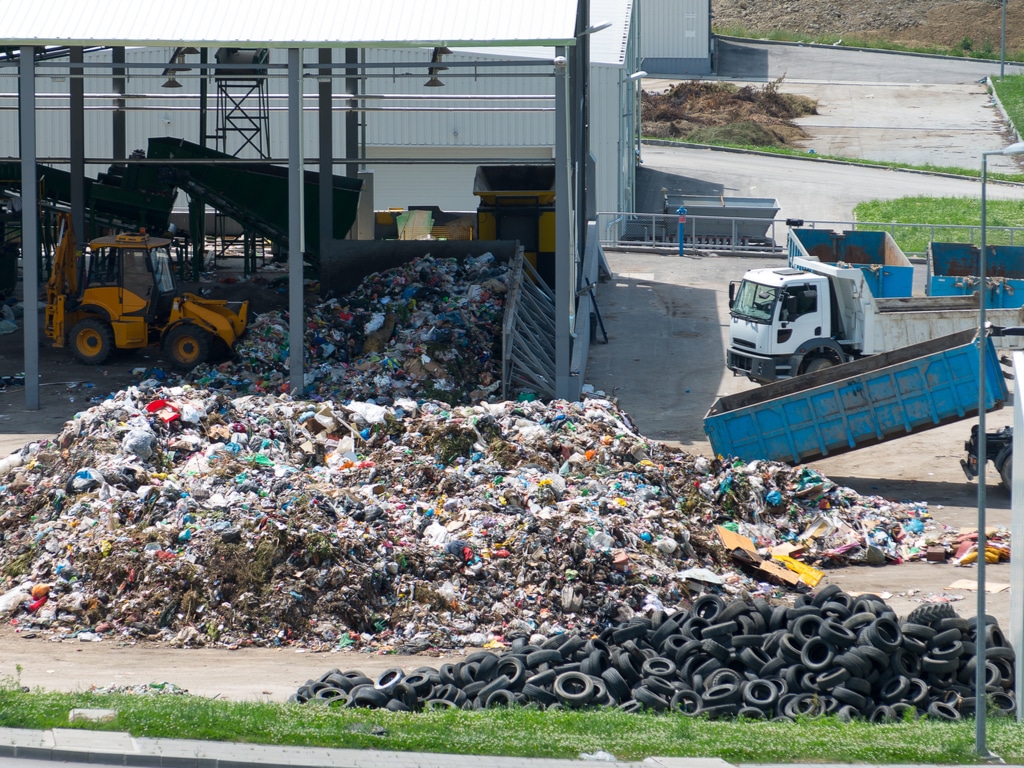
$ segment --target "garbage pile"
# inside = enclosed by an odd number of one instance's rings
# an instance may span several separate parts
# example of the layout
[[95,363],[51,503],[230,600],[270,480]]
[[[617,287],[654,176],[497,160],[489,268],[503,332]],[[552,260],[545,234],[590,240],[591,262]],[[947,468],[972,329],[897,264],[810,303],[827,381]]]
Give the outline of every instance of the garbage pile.
[[[463,259],[424,256],[394,269],[369,275],[352,293],[306,308],[305,346],[307,357],[306,394],[314,399],[369,400],[386,403],[397,397],[427,398],[456,404],[500,397],[502,322],[509,267],[489,253]],[[189,374],[189,381],[200,386],[228,388],[237,393],[279,393],[288,392],[289,325],[288,312],[274,311],[254,316],[235,350],[236,361],[212,368],[206,365]]]
[[[476,651],[460,662],[406,671],[396,666],[372,680],[358,671],[331,670],[299,687],[290,702],[407,711],[444,708],[479,709],[528,705],[550,710],[613,707],[626,711],[670,711],[689,716],[789,720],[833,715],[844,721],[895,722],[911,715],[953,721],[976,713],[975,682],[979,626],[973,618],[964,620],[947,604],[920,606],[901,621],[881,598],[871,595],[853,597],[832,584],[812,595],[800,595],[792,607],[773,606],[764,599],[726,601],[715,595],[702,595],[689,608],[673,613],[658,611],[607,627],[594,637],[570,633],[516,637],[507,652]],[[1014,651],[994,620],[980,627],[985,647],[985,687],[993,713],[1007,716],[1015,714]]]
[[[928,518],[926,508],[859,496],[808,470],[764,462],[734,463],[691,456],[645,439],[613,403],[596,397],[580,402],[502,402],[463,406],[398,398],[391,404],[292,401],[287,395],[232,396],[216,389],[145,386],[129,388],[77,415],[54,441],[32,444],[0,462],[0,615],[20,626],[65,636],[138,638],[189,646],[216,644],[229,647],[295,644],[321,650],[357,645],[410,653],[435,648],[497,646],[514,633],[599,632],[612,623],[686,605],[701,594],[779,596],[813,582],[815,564],[847,563],[876,545],[880,532],[891,538]],[[750,540],[750,548],[725,546],[724,532]]]

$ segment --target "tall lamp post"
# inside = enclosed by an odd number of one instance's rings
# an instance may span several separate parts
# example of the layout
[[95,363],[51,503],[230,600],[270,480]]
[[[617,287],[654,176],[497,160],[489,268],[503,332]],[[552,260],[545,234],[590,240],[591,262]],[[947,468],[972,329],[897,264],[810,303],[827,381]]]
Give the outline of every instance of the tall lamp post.
[[981,660],[976,664],[975,679],[976,713],[976,753],[984,758],[993,757],[986,747],[986,670],[984,661],[986,657],[985,620],[986,613],[985,580],[986,558],[986,475],[987,454],[986,421],[987,386],[986,379],[987,357],[986,330],[987,274],[986,190],[988,157],[994,155],[1015,155],[1024,154],[1024,142],[1017,142],[1003,149],[982,152],[981,181],[981,216],[979,268],[979,310],[978,333],[979,364],[978,441],[977,454],[978,464],[977,515],[978,540],[977,547],[977,582],[976,659]]
[[1007,0],[1002,0],[1001,21],[1001,47],[1000,70],[1000,80],[1004,80],[1006,40],[1006,18]]
[[640,70],[629,75],[628,80],[637,86],[635,92],[636,110],[635,114],[636,124],[636,144],[634,165],[641,162],[642,119],[642,85],[640,81],[649,74],[646,71]]

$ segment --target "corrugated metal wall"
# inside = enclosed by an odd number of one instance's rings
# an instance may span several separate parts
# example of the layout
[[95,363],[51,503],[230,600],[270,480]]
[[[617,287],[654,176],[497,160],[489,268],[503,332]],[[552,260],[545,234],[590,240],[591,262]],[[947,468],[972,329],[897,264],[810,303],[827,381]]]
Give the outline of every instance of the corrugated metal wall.
[[644,68],[652,74],[710,74],[712,47],[710,31],[711,17],[710,0],[640,0],[639,19],[641,48],[640,53]]
[[[429,75],[424,68],[402,65],[430,61],[430,49],[367,49],[366,62],[396,62],[392,68],[365,68],[366,104],[374,110],[364,113],[367,167],[375,172],[376,207],[433,204],[458,210],[477,207],[472,191],[473,165],[386,165],[372,161],[375,155],[436,158],[476,156],[486,163],[510,159],[551,159],[554,141],[553,80],[550,67],[505,66],[453,67],[436,72],[444,87],[424,87]],[[198,69],[174,73],[182,88],[162,88],[167,79],[161,68],[131,70],[126,85],[126,151],[145,150],[150,136],[171,136],[199,142]],[[632,117],[623,113],[623,90],[633,93],[632,83],[623,86],[621,68],[593,66],[591,92],[591,148],[598,161],[597,207],[602,211],[622,208],[624,146],[632,141]],[[56,160],[69,157],[68,80],[67,60],[57,69],[40,63],[37,69],[37,92],[60,98],[40,97],[37,118],[38,156]],[[87,69],[84,86],[86,95],[85,152],[86,158],[111,158],[113,87],[108,70]],[[17,68],[0,68],[0,156],[18,157]],[[270,103],[268,155],[279,159],[287,156],[287,87],[282,70],[276,70],[268,80]],[[306,87],[307,101],[303,129],[306,157],[319,156],[315,79],[309,78]],[[128,64],[137,62],[167,65],[174,52],[170,48],[128,49]],[[333,125],[334,155],[344,155],[345,101],[336,97]],[[216,87],[210,83],[208,134],[216,130]],[[510,96],[506,99],[433,100],[447,95]],[[336,94],[345,92],[344,73],[337,69],[333,87]],[[86,62],[110,61],[110,51],[86,55]],[[270,64],[285,64],[285,51],[271,51]],[[87,165],[86,174],[92,177],[106,170],[106,164]],[[449,61],[474,61],[470,56],[454,54],[443,57]],[[420,111],[427,106],[456,107],[450,111]],[[199,55],[188,55],[181,67],[199,62]],[[316,61],[316,51],[306,51],[307,62]],[[334,61],[344,61],[344,51],[334,51]],[[226,148],[233,153],[238,144]]]

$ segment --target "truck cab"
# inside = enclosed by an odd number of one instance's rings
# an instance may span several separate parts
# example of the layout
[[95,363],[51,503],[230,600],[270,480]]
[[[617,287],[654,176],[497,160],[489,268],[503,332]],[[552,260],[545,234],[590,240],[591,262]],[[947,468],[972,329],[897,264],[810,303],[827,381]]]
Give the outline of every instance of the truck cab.
[[730,285],[730,344],[727,354],[727,367],[738,375],[744,375],[754,381],[766,383],[814,371],[844,362],[847,358],[841,347],[833,338],[830,285],[827,277],[802,270],[787,268],[750,270],[739,283]]

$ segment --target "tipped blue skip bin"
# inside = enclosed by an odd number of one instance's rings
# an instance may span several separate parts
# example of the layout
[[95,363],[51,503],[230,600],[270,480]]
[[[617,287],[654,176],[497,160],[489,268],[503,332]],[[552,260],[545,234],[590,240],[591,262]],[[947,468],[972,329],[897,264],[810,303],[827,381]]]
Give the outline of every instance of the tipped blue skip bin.
[[[857,449],[978,415],[979,353],[974,331],[968,330],[717,399],[705,417],[704,427],[716,454],[750,461],[760,459],[800,464]],[[985,410],[1001,409],[1009,395],[991,339],[986,336]]]

